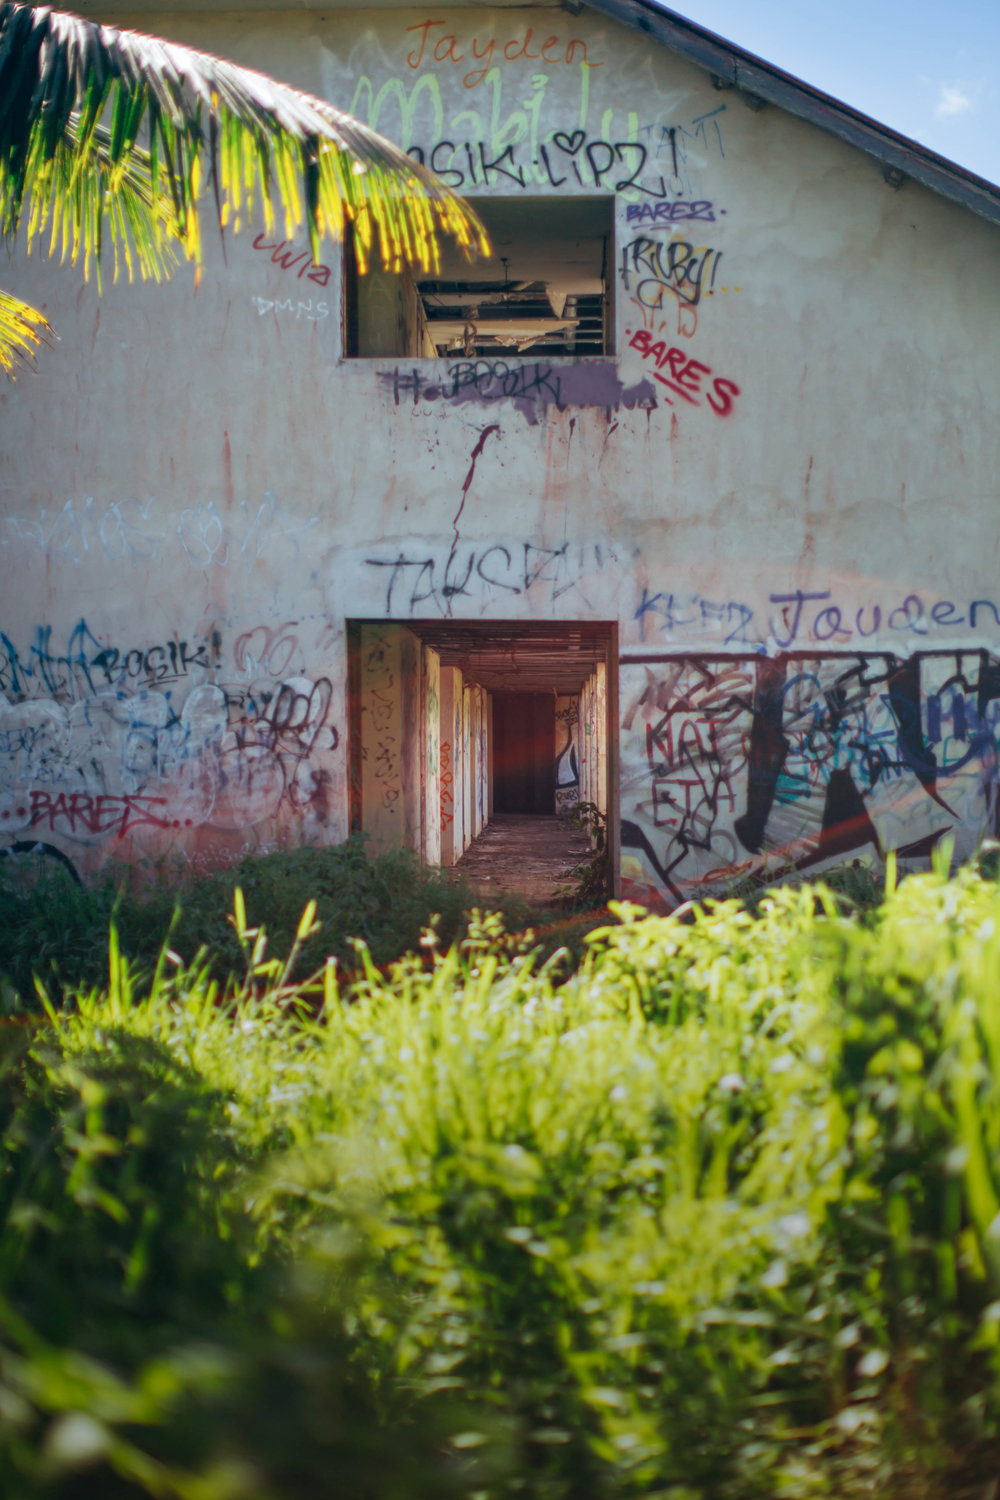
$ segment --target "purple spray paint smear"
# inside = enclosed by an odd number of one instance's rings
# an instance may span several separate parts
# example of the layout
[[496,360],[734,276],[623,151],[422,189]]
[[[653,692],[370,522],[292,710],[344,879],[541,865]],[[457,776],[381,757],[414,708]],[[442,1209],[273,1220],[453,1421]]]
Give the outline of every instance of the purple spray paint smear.
[[530,424],[535,426],[547,408],[554,405],[558,409],[597,408],[609,413],[624,408],[651,411],[659,405],[652,383],[647,378],[627,387],[621,383],[614,361],[584,360],[556,364],[549,361],[519,361],[513,364],[501,359],[478,358],[459,361],[449,366],[443,376],[412,366],[377,372],[384,389],[391,391],[396,405],[425,402],[441,402],[448,405],[470,404],[485,408],[509,399]]

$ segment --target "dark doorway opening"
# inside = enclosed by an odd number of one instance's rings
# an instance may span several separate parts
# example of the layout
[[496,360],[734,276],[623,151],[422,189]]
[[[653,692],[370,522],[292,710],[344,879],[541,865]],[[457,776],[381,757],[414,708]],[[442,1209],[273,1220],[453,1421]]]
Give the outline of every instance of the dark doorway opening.
[[493,695],[493,752],[494,808],[497,813],[555,814],[555,698],[552,693],[498,692]]

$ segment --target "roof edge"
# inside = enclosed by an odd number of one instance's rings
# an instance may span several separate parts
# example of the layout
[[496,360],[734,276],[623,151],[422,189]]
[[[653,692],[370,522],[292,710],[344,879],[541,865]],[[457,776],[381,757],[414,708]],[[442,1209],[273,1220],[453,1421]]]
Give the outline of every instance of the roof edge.
[[587,6],[644,33],[710,74],[719,88],[736,88],[747,100],[772,104],[832,134],[878,160],[890,185],[898,188],[907,177],[992,222],[1000,225],[1000,187],[712,32],[650,0],[585,0]]

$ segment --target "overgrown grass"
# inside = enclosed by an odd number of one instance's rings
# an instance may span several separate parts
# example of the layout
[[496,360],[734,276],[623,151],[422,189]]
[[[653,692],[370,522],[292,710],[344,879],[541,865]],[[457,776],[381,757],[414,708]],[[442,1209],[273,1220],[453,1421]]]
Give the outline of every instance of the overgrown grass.
[[[305,905],[315,899],[321,927],[300,953],[298,973],[308,974],[332,954],[342,963],[354,961],[353,939],[365,941],[375,962],[382,965],[419,946],[421,934],[435,916],[445,942],[457,935],[472,901],[466,886],[423,866],[404,850],[368,855],[361,839],[353,838],[334,848],[301,848],[248,857],[226,871],[194,879],[179,879],[168,870],[139,886],[117,871],[82,887],[54,863],[27,881],[14,863],[0,862],[0,977],[22,1002],[35,994],[34,976],[57,986],[102,984],[107,976],[107,934],[114,920],[122,952],[152,973],[168,934],[171,948],[188,964],[204,946],[216,978],[242,973],[242,959],[231,921],[235,888],[242,889],[252,915],[266,922],[274,951],[288,951]],[[512,904],[511,917],[522,915]]]
[[[909,880],[861,923],[826,886],[773,892],[752,913],[737,901],[697,908],[687,923],[620,910],[621,924],[590,936],[588,957],[569,979],[504,939],[492,919],[474,924],[459,945],[379,973],[372,963],[343,991],[327,967],[321,1007],[268,967],[259,934],[237,921],[247,980],[222,993],[206,967],[161,966],[154,983],[138,986],[113,948],[110,991],[81,992],[37,1024],[1,1028],[0,1492],[20,1495],[160,1495],[212,1500],[312,1494],[705,1500],[880,1496],[880,1500],[981,1500],[1000,1462],[1000,894],[989,880],[939,871]],[[311,910],[297,933],[311,943]]]

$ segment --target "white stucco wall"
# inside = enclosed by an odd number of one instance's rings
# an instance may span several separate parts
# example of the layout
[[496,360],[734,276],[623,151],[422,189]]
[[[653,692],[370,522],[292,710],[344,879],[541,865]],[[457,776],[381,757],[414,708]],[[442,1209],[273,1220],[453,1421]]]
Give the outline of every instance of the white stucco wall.
[[[86,870],[108,857],[176,856],[199,867],[288,840],[336,841],[347,831],[347,619],[588,618],[619,621],[620,804],[627,889],[676,899],[726,870],[918,844],[954,830],[963,852],[993,823],[999,678],[981,652],[1000,654],[996,519],[1000,468],[1000,230],[911,183],[893,191],[872,160],[773,107],[755,113],[670,53],[598,15],[542,9],[141,14],[136,23],[263,68],[354,110],[426,157],[469,194],[616,194],[615,356],[588,362],[507,359],[507,372],[458,360],[343,360],[338,249],[312,272],[304,236],[284,251],[252,233],[209,245],[199,285],[185,266],[167,287],[84,286],[78,272],[38,259],[17,263],[4,283],[46,308],[60,338],[33,374],[0,391],[4,437],[0,459],[0,693],[0,837],[49,841]],[[836,850],[821,836],[833,798],[862,833]]]

